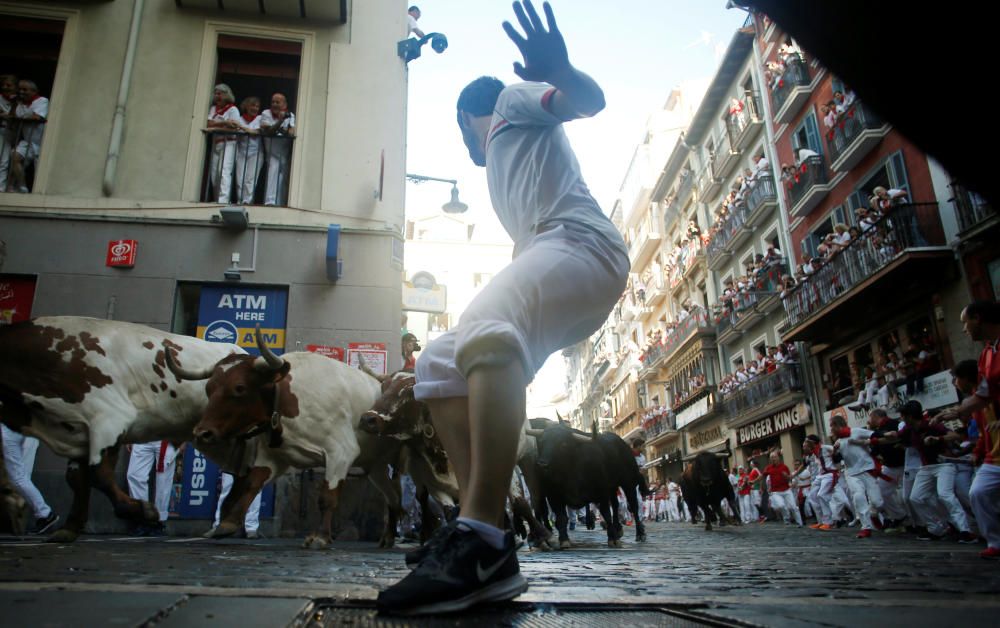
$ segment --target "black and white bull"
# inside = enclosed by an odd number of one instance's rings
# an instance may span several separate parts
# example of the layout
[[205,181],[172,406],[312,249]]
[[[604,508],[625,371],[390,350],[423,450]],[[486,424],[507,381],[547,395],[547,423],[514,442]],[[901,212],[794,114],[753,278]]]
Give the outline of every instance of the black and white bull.
[[132,323],[68,316],[38,318],[0,328],[0,419],[11,429],[41,439],[57,454],[69,459],[66,478],[73,491],[73,502],[65,525],[51,536],[50,541],[71,542],[79,536],[87,523],[91,487],[96,487],[111,500],[116,516],[138,523],[154,524],[160,520],[154,505],[132,498],[117,485],[114,472],[121,444],[159,440],[188,441],[208,401],[202,384],[187,382],[166,371],[165,347],[172,349],[177,363],[196,370],[213,365],[230,354],[246,354],[236,345],[209,342]]
[[[698,507],[704,513],[706,530],[712,530],[712,522],[718,517],[719,525],[724,525],[728,518],[722,508],[721,504],[723,500],[727,501],[732,511],[735,515],[733,523],[740,526],[740,512],[732,486],[720,460],[727,457],[724,453],[700,452],[691,462],[682,475],[681,487],[693,516]],[[693,503],[696,508],[690,508]]]
[[596,503],[607,525],[608,543],[610,547],[620,547],[623,529],[620,519],[617,491],[620,487],[624,492],[629,509],[635,521],[637,543],[647,540],[638,504],[637,490],[646,496],[649,492],[630,448],[620,437],[612,433],[598,433],[595,424],[590,435],[574,430],[562,423],[549,424],[545,429],[528,429],[528,434],[537,437],[538,449],[537,464],[544,496],[555,512],[560,548],[571,547],[567,530],[568,519],[566,508],[581,508],[590,503]]

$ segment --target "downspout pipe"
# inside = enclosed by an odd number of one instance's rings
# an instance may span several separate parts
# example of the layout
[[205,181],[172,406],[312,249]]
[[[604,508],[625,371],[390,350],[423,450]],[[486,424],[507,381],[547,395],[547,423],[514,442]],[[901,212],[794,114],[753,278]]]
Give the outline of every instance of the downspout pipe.
[[111,136],[103,179],[102,189],[105,196],[113,196],[118,160],[122,142],[126,108],[130,87],[141,20],[146,0],[134,0],[133,11],[117,101],[114,115]]

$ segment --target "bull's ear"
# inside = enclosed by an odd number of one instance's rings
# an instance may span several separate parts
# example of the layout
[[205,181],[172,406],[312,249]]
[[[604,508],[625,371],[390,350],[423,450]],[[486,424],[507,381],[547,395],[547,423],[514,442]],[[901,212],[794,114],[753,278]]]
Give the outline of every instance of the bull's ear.
[[414,390],[414,383],[410,383],[405,385],[400,389],[399,394],[400,398],[407,399],[415,399]]

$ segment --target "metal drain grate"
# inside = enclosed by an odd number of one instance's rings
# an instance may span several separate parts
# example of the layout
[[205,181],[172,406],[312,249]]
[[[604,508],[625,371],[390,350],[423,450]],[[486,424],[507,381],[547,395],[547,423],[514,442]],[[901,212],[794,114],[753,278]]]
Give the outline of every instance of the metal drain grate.
[[329,628],[349,626],[353,628],[391,628],[407,626],[426,628],[482,628],[494,626],[507,626],[523,628],[592,627],[625,626],[629,628],[681,628],[726,625],[708,618],[698,617],[686,611],[661,607],[606,605],[513,604],[495,607],[484,606],[461,614],[420,617],[395,617],[378,615],[372,605],[348,605],[332,601],[318,600],[291,625],[300,628]]

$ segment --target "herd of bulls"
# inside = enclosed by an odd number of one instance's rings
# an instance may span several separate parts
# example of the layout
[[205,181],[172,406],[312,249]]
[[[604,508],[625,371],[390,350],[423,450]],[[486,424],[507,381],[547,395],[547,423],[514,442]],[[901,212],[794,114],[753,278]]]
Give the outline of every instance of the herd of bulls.
[[[132,498],[115,483],[114,472],[121,445],[159,440],[193,441],[199,450],[237,478],[223,505],[221,522],[210,534],[223,537],[237,532],[253,499],[266,484],[291,469],[324,468],[320,500],[321,529],[306,539],[306,547],[324,547],[330,543],[330,527],[342,485],[351,467],[359,467],[385,497],[388,505],[380,547],[394,544],[396,521],[402,514],[398,475],[391,468],[411,475],[423,500],[432,497],[443,506],[454,506],[459,492],[425,404],[413,398],[413,375],[405,372],[382,377],[317,354],[299,351],[276,356],[258,335],[259,358],[234,345],[210,342],[129,323],[77,317],[47,317],[0,328],[0,419],[10,428],[40,439],[68,461],[67,478],[74,497],[65,525],[50,538],[58,542],[75,541],[86,525],[91,487],[96,487],[112,501],[116,516],[144,524],[159,520],[154,505]],[[533,545],[549,547],[548,506],[554,511],[560,547],[569,546],[566,510],[596,503],[606,523],[609,546],[618,546],[623,535],[616,494],[621,487],[636,523],[636,541],[645,540],[636,494],[649,492],[628,446],[617,435],[579,432],[559,423],[533,418],[522,432],[518,455],[519,472],[512,481],[511,504],[516,519],[524,518]],[[708,487],[707,475],[695,484]]]

